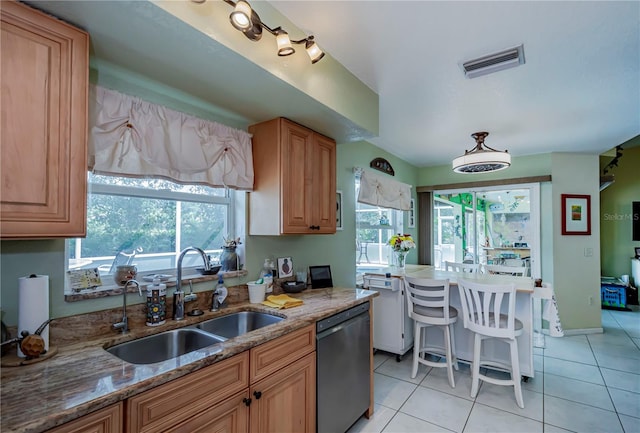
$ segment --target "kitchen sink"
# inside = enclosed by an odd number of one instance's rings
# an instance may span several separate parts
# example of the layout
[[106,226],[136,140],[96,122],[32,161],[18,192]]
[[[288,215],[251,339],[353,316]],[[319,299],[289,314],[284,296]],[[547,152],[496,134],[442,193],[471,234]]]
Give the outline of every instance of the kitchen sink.
[[198,329],[190,328],[185,328],[167,331],[114,346],[106,349],[106,351],[127,362],[134,364],[149,364],[168,360],[221,342],[227,339],[217,335],[213,335]]
[[276,316],[268,313],[249,311],[244,311],[230,314],[205,321],[194,326],[199,329],[229,339],[246,333],[284,320],[282,317]]

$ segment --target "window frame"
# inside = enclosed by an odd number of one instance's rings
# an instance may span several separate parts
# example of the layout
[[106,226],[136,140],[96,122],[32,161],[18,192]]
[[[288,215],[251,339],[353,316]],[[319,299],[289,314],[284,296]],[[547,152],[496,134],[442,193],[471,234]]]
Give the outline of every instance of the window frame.
[[[161,200],[168,200],[179,202],[203,203],[226,206],[226,224],[229,232],[234,233],[236,225],[236,192],[228,188],[224,189],[224,195],[201,194],[178,191],[173,191],[169,189],[155,189],[126,185],[105,184],[92,182],[88,176],[87,187],[87,196],[94,194]],[[170,274],[175,277],[177,268],[175,268],[147,270],[138,273],[138,280],[142,280],[146,276],[157,274]],[[119,287],[115,282],[109,281],[108,277],[102,279],[103,286],[89,292],[100,292],[110,290]],[[69,268],[69,258],[70,242],[76,238],[68,238],[65,243],[65,276]],[[183,266],[183,277],[195,274],[199,275],[195,269],[201,265]],[[64,291],[66,295],[77,294],[70,289],[68,278],[65,278]],[[125,176],[111,176],[117,178],[128,178]],[[162,179],[168,182],[179,184],[170,180]],[[87,207],[90,201],[87,200]],[[176,257],[180,253],[176,252]]]

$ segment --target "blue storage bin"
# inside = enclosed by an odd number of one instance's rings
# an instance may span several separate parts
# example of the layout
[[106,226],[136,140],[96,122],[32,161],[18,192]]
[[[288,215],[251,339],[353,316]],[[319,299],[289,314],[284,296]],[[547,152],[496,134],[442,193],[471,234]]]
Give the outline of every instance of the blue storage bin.
[[610,284],[601,284],[601,300],[602,306],[609,307],[626,308],[626,288],[625,286]]

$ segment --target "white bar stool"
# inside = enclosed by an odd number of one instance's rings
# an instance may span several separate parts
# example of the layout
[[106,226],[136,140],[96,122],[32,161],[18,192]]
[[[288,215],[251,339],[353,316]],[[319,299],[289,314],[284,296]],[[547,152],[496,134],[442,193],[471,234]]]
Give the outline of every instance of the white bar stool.
[[[523,325],[521,321],[515,318],[515,310],[516,290],[514,284],[481,284],[462,279],[457,280],[462,306],[464,327],[474,332],[474,352],[472,368],[472,380],[471,397],[475,398],[478,392],[480,380],[498,385],[513,386],[517,403],[520,408],[524,408],[519,365],[518,347],[516,337],[523,334]],[[510,344],[510,351],[511,365],[490,361],[481,361],[480,357],[482,341],[489,338],[495,338]],[[481,366],[497,367],[511,372],[511,379],[497,379],[479,373]],[[501,314],[504,309],[508,314]]]
[[478,273],[480,265],[471,263],[464,263],[445,261],[445,270],[448,271],[459,272]]
[[[449,305],[449,280],[438,280],[409,277],[404,277],[409,316],[414,322],[414,340],[412,378],[416,377],[419,363],[427,366],[447,368],[450,387],[455,388],[452,366],[458,369],[457,359],[455,355],[455,342],[453,330],[453,324],[457,321],[458,311]],[[426,334],[423,338],[422,330],[429,326],[437,326],[443,329],[445,346],[443,351],[441,347],[428,346],[426,340]],[[445,363],[426,360],[426,353],[434,353],[445,358]]]

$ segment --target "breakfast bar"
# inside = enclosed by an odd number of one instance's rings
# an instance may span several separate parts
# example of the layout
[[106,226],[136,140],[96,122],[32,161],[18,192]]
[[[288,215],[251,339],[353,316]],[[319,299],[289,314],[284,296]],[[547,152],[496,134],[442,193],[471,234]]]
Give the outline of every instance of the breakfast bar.
[[[483,284],[491,284],[514,283],[516,288],[516,316],[523,324],[523,334],[518,339],[518,348],[521,374],[525,377],[534,377],[533,350],[533,279],[526,277],[521,277],[467,273],[458,273],[436,269],[432,266],[420,265],[406,265],[404,271],[394,267],[384,268],[368,273],[383,278],[388,273],[393,278],[403,279],[404,276],[433,279],[449,279],[452,288],[450,292],[450,305],[458,310],[458,321],[454,324],[455,344],[456,355],[459,361],[471,362],[473,355],[474,334],[463,327],[461,302],[456,282],[460,278]],[[487,340],[483,345],[483,359],[505,363],[510,363],[509,346],[500,342]],[[442,331],[433,327],[428,327],[426,333],[431,345],[444,347],[444,340]],[[369,286],[370,290],[384,291],[384,285],[376,285]],[[374,305],[386,297],[381,293],[381,297],[374,299]],[[374,329],[374,348],[375,344],[376,329]],[[403,307],[407,300],[402,297]]]

